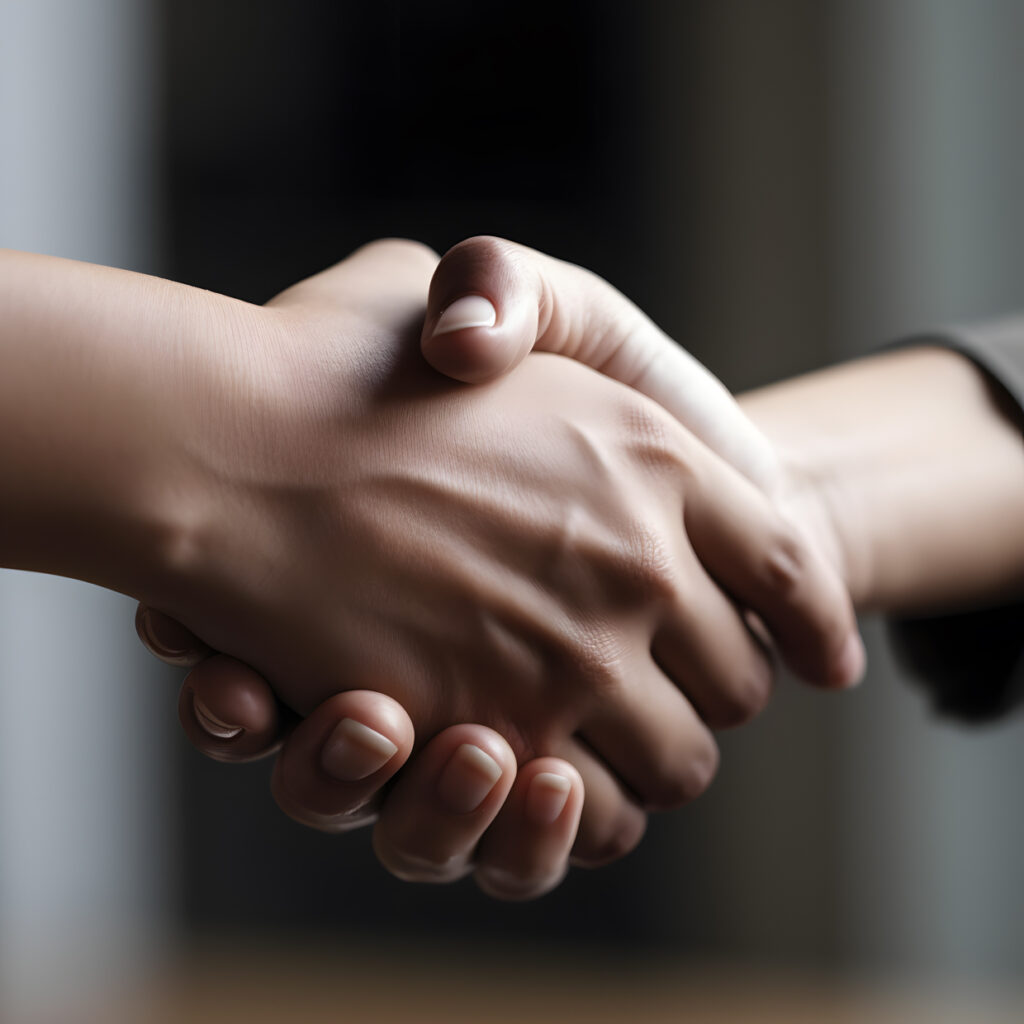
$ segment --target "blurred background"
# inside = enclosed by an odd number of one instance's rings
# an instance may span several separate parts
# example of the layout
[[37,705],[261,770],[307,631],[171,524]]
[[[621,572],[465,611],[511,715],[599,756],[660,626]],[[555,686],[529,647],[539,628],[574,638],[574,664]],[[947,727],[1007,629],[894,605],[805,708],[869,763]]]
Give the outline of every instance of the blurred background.
[[[414,236],[441,251],[472,233],[503,234],[597,270],[738,391],[857,354],[912,329],[1024,308],[1024,3],[1014,0],[635,0],[447,0],[0,0],[0,244],[152,272],[257,302],[379,235]],[[972,730],[939,720],[891,663],[880,623],[864,622],[872,663],[866,685],[841,699],[786,684],[762,718],[722,740],[723,768],[711,791],[693,807],[655,820],[641,849],[617,866],[571,877],[556,894],[526,906],[493,904],[466,883],[442,890],[404,886],[375,866],[367,835],[321,836],[285,820],[268,796],[269,765],[226,767],[202,760],[176,727],[177,676],[137,648],[130,601],[80,584],[7,572],[0,583],[0,1018],[14,1020],[74,1002],[72,1021],[145,1005],[145,1019],[523,1020],[720,1019],[1022,1019],[1024,900],[1022,894],[1024,735],[1019,719]]]

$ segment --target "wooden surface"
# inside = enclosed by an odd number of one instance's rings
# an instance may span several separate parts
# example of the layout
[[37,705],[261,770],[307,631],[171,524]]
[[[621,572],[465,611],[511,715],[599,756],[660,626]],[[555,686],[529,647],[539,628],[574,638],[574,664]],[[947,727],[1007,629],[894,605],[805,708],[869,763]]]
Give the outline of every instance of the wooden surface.
[[45,1018],[63,1024],[98,1021],[155,1024],[252,1024],[354,1022],[361,1024],[507,1024],[584,1024],[660,1024],[666,1022],[789,1024],[1020,1024],[1024,1019],[1024,987],[1014,991],[987,986],[960,987],[947,981],[884,983],[690,963],[620,964],[606,958],[589,962],[559,954],[532,956],[468,953],[457,948],[362,950],[303,945],[239,948],[220,944],[191,950],[131,992],[80,1001],[73,1011],[51,1012]]

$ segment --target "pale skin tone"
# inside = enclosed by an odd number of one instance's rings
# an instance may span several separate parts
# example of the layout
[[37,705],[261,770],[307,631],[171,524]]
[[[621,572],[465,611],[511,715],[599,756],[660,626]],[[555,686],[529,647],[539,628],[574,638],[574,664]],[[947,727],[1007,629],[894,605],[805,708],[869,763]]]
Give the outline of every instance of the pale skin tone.
[[[1024,455],[1018,415],[968,360],[946,350],[922,348],[880,355],[739,396],[743,423],[715,383],[699,375],[626,300],[592,275],[510,243],[484,239],[465,243],[447,256],[435,276],[424,331],[424,353],[435,366],[463,380],[483,380],[507,371],[533,346],[587,361],[650,394],[757,482],[842,579],[860,610],[911,612],[967,605],[1019,594],[1024,572]],[[558,884],[573,844],[571,828],[539,824],[524,813],[523,778],[532,779],[532,766],[521,767],[505,813],[486,807],[456,829],[424,798],[439,764],[426,758],[410,762],[384,803],[372,783],[349,788],[324,786],[317,739],[349,712],[365,715],[385,706],[383,697],[363,693],[358,710],[341,706],[355,695],[335,697],[315,712],[316,727],[303,723],[285,740],[275,774],[276,797],[289,814],[316,827],[334,830],[379,818],[376,845],[386,866],[400,876],[421,880],[446,879],[475,868],[478,883],[497,896],[534,896]],[[270,715],[274,698],[264,682],[243,667],[216,666],[193,677],[196,698],[207,694],[228,720],[236,721],[243,696]],[[256,729],[226,741],[215,740],[198,726],[190,699],[183,702],[183,721],[194,743],[213,756],[229,757],[251,738],[251,753],[272,749],[279,734]],[[442,311],[466,294],[487,297],[496,312],[496,324],[432,335]],[[187,659],[206,653],[186,632],[174,640]],[[402,709],[387,705],[393,729],[402,735]],[[153,630],[173,635],[174,623],[156,619]],[[459,866],[453,874],[437,870],[439,846],[446,864]],[[474,736],[485,742],[481,726],[464,726]],[[396,771],[405,757],[402,749],[388,767]],[[397,818],[417,825],[405,830],[392,824]]]
[[[505,896],[533,896],[558,882],[571,852],[582,863],[601,863],[631,849],[643,831],[645,809],[678,806],[707,787],[718,761],[711,729],[742,722],[764,706],[773,674],[762,643],[772,641],[793,669],[818,686],[848,686],[863,665],[850,603],[834,564],[778,503],[712,451],[715,415],[688,430],[661,405],[575,361],[539,354],[495,382],[471,389],[443,379],[422,360],[417,344],[437,257],[418,245],[392,242],[373,245],[261,307],[125,272],[16,253],[0,255],[3,373],[0,379],[0,564],[81,578],[131,594],[144,602],[143,631],[178,662],[195,657],[180,637],[202,637],[203,651],[218,650],[186,682],[183,718],[226,758],[262,753],[281,735],[281,704],[304,718],[289,735],[277,764],[275,791],[285,810],[324,828],[350,827],[378,814],[375,796],[417,748],[380,808],[375,840],[382,862],[402,877],[449,880],[473,871],[486,890]],[[630,330],[589,356],[623,379],[652,365],[619,358]],[[565,344],[590,324],[554,316],[534,324]],[[713,382],[692,364],[684,381],[711,394]],[[710,408],[730,407],[719,387]]]

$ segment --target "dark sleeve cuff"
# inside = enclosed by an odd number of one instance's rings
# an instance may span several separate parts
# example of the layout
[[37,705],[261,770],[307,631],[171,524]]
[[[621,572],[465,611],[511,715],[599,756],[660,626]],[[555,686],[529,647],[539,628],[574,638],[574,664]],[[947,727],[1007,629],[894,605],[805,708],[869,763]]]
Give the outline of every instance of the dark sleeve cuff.
[[[929,693],[939,714],[978,722],[1000,717],[1024,701],[1024,599],[997,607],[939,616],[895,619],[889,623],[889,633],[899,662]],[[929,331],[898,341],[889,347],[938,346],[959,352],[978,366],[1006,395],[1019,412],[1018,421],[1024,429],[1024,317],[1016,316],[972,326]]]
[[942,347],[958,352],[973,362],[1010,398],[1024,417],[1024,315],[997,319],[974,325],[935,329],[896,340],[885,347],[898,348],[928,346]]
[[898,662],[911,678],[927,691],[937,712],[944,716],[979,722],[1001,717],[1024,701],[1024,601],[998,607],[925,618],[906,618],[889,621],[889,635]]

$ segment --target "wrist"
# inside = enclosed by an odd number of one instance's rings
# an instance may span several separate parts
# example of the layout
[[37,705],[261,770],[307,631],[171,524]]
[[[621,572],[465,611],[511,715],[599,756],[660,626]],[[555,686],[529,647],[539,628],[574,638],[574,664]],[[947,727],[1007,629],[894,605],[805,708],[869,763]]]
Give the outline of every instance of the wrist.
[[74,577],[151,599],[172,567],[188,561],[209,505],[211,459],[224,449],[232,419],[239,434],[238,396],[254,392],[252,346],[245,345],[245,320],[254,321],[254,307],[163,280],[99,266],[20,253],[0,252],[0,346],[4,371],[0,378],[0,556],[1,565]]
[[813,512],[806,516],[833,546],[839,569],[859,610],[913,613],[1001,600],[1018,591],[1024,566],[1024,456],[1019,427],[1006,414],[993,387],[977,367],[958,354],[943,348],[917,347],[875,355],[744,395],[742,407],[775,445],[786,465],[790,494]]
[[238,624],[229,609],[246,608],[255,617],[287,618],[287,600],[266,582],[280,573],[282,552],[301,548],[301,539],[318,528],[324,510],[316,505],[322,494],[336,495],[343,484],[346,453],[361,399],[365,401],[367,372],[328,324],[272,307],[256,307],[224,300],[204,321],[210,328],[187,398],[176,403],[176,425],[172,429],[180,472],[173,478],[154,479],[145,517],[155,541],[149,580],[159,594],[147,598],[148,602],[202,631],[203,638],[219,649],[232,650],[233,633],[218,634],[216,623]]
[[185,336],[159,405],[161,459],[148,460],[135,484],[135,505],[147,552],[137,585],[147,601],[160,609],[183,612],[204,588],[216,593],[225,579],[236,579],[247,559],[254,570],[271,542],[259,499],[265,492],[288,487],[288,481],[273,471],[274,453],[294,452],[298,442],[294,427],[301,391],[289,369],[288,351],[301,340],[273,311],[198,291],[190,296],[197,329]]

